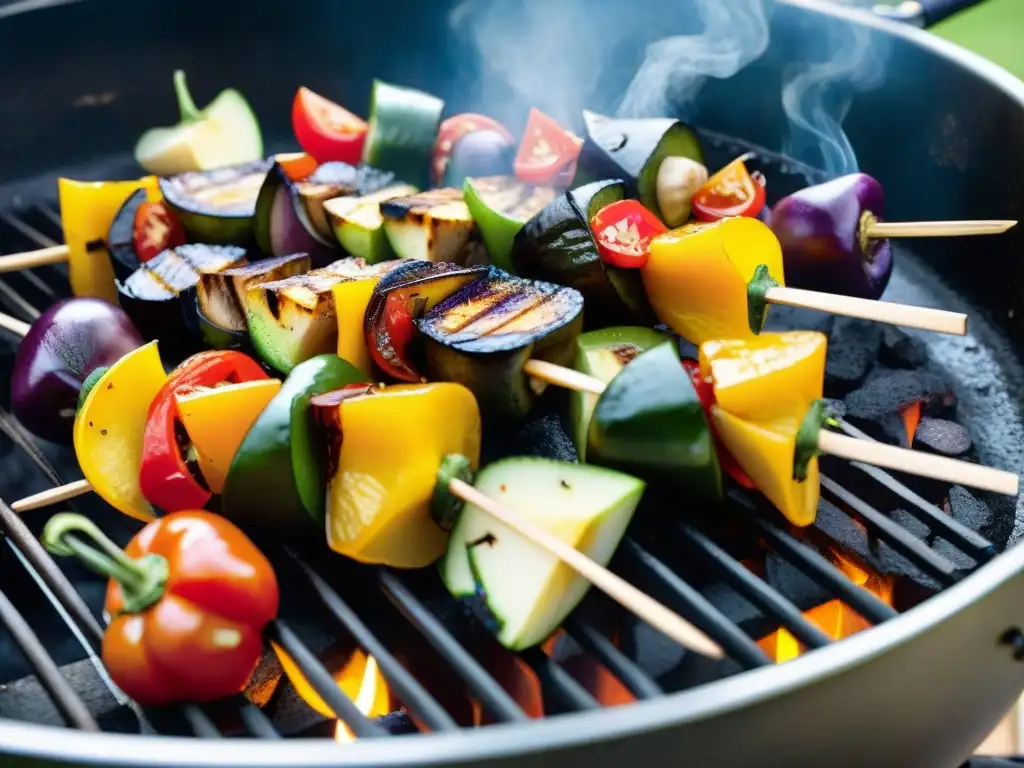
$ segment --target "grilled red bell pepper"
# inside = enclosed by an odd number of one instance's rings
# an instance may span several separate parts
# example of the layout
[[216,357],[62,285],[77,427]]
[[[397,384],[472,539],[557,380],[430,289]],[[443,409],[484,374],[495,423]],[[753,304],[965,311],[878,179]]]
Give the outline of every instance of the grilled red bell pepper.
[[715,431],[714,421],[711,416],[711,409],[715,402],[715,397],[712,383],[701,374],[700,366],[697,361],[684,359],[681,364],[689,374],[693,383],[714,435],[720,466],[727,474],[742,487],[749,489],[756,489],[755,485],[739,465],[735,458],[728,451]]
[[641,268],[648,262],[650,241],[655,237],[667,231],[667,227],[656,216],[637,201],[628,199],[614,202],[599,210],[590,223],[601,260],[612,266],[623,268]]
[[105,607],[112,619],[103,637],[102,658],[114,682],[129,696],[143,706],[161,706],[185,702],[208,702],[241,692],[262,656],[262,630],[278,614],[279,588],[272,566],[256,546],[236,527],[224,518],[202,511],[177,512],[147,524],[122,551],[89,520],[77,514],[61,513],[50,519],[43,532],[43,543],[53,555],[74,556],[98,574],[109,577]]
[[143,441],[143,452],[140,471],[140,486],[145,499],[165,512],[202,508],[212,497],[211,491],[192,473],[187,456],[188,444],[187,434],[177,416],[176,391],[199,387],[211,387],[224,383],[237,383],[269,378],[258,363],[241,352],[217,350],[198,353],[187,359],[173,371],[150,405]]

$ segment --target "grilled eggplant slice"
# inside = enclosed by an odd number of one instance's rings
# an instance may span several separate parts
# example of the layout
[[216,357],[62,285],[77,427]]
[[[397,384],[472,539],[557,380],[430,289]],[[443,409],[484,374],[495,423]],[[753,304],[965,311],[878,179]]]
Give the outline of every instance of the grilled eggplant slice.
[[391,268],[390,264],[368,265],[361,259],[348,258],[339,260],[325,268],[282,280],[250,286],[246,296],[246,313],[251,340],[256,351],[265,362],[283,373],[288,373],[298,364],[315,356],[334,351],[337,345],[338,329],[332,288],[342,281],[377,280]]
[[425,370],[429,378],[460,383],[474,392],[485,418],[511,422],[522,418],[533,405],[537,391],[522,368],[531,357],[566,366],[572,364],[577,339],[582,327],[584,299],[578,291],[557,285],[515,277],[493,268],[488,275],[469,284],[437,305],[415,324],[425,336]]
[[396,198],[381,203],[380,210],[384,220],[384,231],[393,250],[399,257],[424,261],[466,263],[470,258],[476,226],[463,197],[462,191],[454,188],[442,188],[407,197]]
[[250,245],[253,239],[252,220],[258,195],[270,167],[269,161],[260,161],[203,171],[189,172],[161,179],[160,187],[166,203],[181,223],[190,241],[212,244]]
[[466,179],[464,186],[464,199],[481,235],[492,264],[507,271],[513,271],[511,253],[515,237],[527,221],[556,199],[557,191],[552,187],[527,185],[510,176],[495,176],[482,178]]
[[620,180],[605,180],[584,186],[561,195],[527,222],[515,237],[511,258],[517,272],[525,277],[571,286],[582,293],[587,303],[589,326],[598,328],[619,324],[653,325],[656,321],[648,303],[638,270],[621,269],[608,265],[601,260],[589,224],[594,215],[607,205],[625,198],[625,186]]
[[243,332],[247,330],[246,305],[246,296],[250,287],[259,284],[283,280],[310,271],[310,256],[302,252],[290,255],[263,260],[244,266],[201,275],[197,288],[198,305],[208,320],[221,328]]
[[697,133],[682,121],[666,118],[615,119],[584,110],[586,137],[579,159],[574,185],[578,186],[603,179],[618,178],[626,182],[626,196],[637,199],[671,226],[677,226],[683,222],[667,220],[659,205],[659,171],[664,160],[669,157],[683,157],[703,164],[703,153]]
[[383,230],[383,217],[380,211],[380,203],[399,197],[414,195],[417,191],[415,187],[403,184],[391,185],[369,195],[341,197],[327,201],[324,205],[334,235],[342,247],[349,255],[363,259],[372,264],[391,259],[396,256]]
[[449,263],[434,263],[418,261],[401,262],[376,285],[365,312],[365,335],[368,351],[376,367],[386,375],[399,381],[418,382],[423,378],[419,371],[421,361],[413,321],[468,283],[486,273],[486,267],[462,267]]

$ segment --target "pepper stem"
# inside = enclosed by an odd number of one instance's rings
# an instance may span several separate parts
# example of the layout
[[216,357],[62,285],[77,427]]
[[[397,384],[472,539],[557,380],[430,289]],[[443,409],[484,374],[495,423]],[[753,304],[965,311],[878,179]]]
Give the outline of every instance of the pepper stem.
[[[112,541],[93,523],[81,515],[69,513],[61,513],[52,517],[44,528],[42,541],[46,549],[53,555],[75,557],[84,565],[99,574],[117,581],[122,590],[124,601],[123,613],[139,613],[160,600],[164,595],[169,573],[169,567],[166,559],[160,555],[150,554],[138,559],[130,557]],[[82,540],[79,536],[92,541],[95,546]]]
[[445,531],[451,531],[464,506],[463,500],[450,492],[449,485],[453,479],[458,479],[471,484],[473,480],[472,463],[468,457],[460,454],[448,454],[442,460],[436,476],[437,480],[431,499],[431,515],[436,524]]
[[757,266],[747,287],[748,307],[748,321],[751,331],[756,335],[760,333],[765,321],[768,304],[766,298],[767,291],[771,288],[780,286],[778,282],[771,276],[766,265],[762,264]]
[[193,100],[187,85],[185,74],[183,70],[175,70],[173,77],[175,90],[182,122],[190,122],[200,119],[200,111]]
[[870,262],[872,260],[872,256],[875,250],[872,246],[872,239],[869,234],[872,228],[878,221],[877,217],[870,211],[865,210],[861,215],[857,232],[861,255]]
[[819,435],[824,425],[829,422],[830,418],[827,408],[827,402],[823,399],[818,399],[813,402],[805,415],[797,433],[795,441],[793,478],[799,482],[806,480],[809,462],[820,454],[819,447]]
[[99,380],[110,368],[102,366],[93,370],[86,378],[83,382],[78,399],[77,410],[80,410],[84,404],[89,394]]

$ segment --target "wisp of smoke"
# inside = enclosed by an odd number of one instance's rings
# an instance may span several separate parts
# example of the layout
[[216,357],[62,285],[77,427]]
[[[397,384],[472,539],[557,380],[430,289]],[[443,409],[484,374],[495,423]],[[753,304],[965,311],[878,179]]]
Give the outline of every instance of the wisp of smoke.
[[[832,26],[830,36],[822,47],[828,59],[807,65],[794,66],[785,70],[782,103],[790,124],[790,137],[784,148],[785,154],[813,165],[819,165],[808,153],[819,152],[821,156],[821,168],[831,177],[858,171],[856,154],[841,126],[856,93],[877,86],[881,82],[888,56],[888,48],[872,44],[870,31],[862,25],[849,24]],[[815,27],[815,34],[821,34],[821,28]]]
[[700,34],[670,36],[648,46],[644,61],[625,92],[619,108],[619,115],[625,117],[659,116],[677,113],[694,97],[709,77],[723,79],[731,77],[748,64],[762,55],[769,44],[769,15],[772,0],[696,0],[696,10],[705,27]]

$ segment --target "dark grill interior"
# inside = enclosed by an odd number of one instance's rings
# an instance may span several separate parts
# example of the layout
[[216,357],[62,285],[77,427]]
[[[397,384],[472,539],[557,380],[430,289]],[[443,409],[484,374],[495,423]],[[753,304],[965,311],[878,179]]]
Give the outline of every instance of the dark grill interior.
[[[901,609],[962,578],[995,555],[994,544],[886,473],[876,469],[823,460],[823,502],[817,526],[808,532],[793,532],[761,497],[733,489],[730,496],[735,515],[723,526],[663,519],[657,535],[641,530],[623,542],[612,567],[702,629],[723,647],[729,659],[718,664],[671,648],[651,630],[635,626],[601,595],[591,594],[571,618],[554,650],[534,649],[513,660],[446,596],[432,569],[415,573],[357,566],[338,557],[302,556],[262,543],[282,582],[282,617],[271,626],[267,639],[286,649],[321,698],[359,738],[527,719],[538,712],[518,683],[532,675],[539,685],[545,715],[592,709],[612,702],[585,681],[599,667],[606,683],[645,700],[773,662],[757,640],[782,626],[809,650],[827,646],[833,639],[801,612],[836,598],[873,625],[888,620],[898,612],[870,591],[860,587],[821,553],[828,544],[901,574],[894,602]],[[188,706],[169,712],[139,712],[104,685],[98,660],[102,631],[98,618],[105,584],[71,563],[56,564],[38,542],[39,531],[52,510],[28,512],[23,519],[0,502],[0,520],[9,548],[0,555],[0,618],[6,628],[0,647],[15,644],[25,659],[4,669],[9,683],[0,692],[0,716],[79,728],[217,737],[236,735],[270,739],[333,734],[333,723],[304,704],[269,653],[249,693],[262,709],[241,696],[217,706]],[[6,502],[72,479],[53,467],[69,461],[68,453],[36,444],[7,411],[0,411],[0,449]],[[358,647],[374,657],[400,710],[388,716],[368,720],[336,684],[329,667]],[[6,275],[0,281],[0,304],[4,310],[27,321],[68,290],[63,266]],[[55,206],[45,203],[0,213],[0,249],[5,253],[52,245],[62,240]],[[114,539],[123,544],[139,526],[87,496],[70,505],[88,513]],[[732,555],[740,540],[768,548],[762,575]],[[0,356],[8,382],[15,345],[3,345]],[[944,544],[940,548],[919,533],[921,526]],[[854,426],[840,422],[847,434],[863,436]]]

